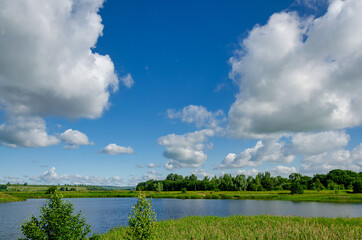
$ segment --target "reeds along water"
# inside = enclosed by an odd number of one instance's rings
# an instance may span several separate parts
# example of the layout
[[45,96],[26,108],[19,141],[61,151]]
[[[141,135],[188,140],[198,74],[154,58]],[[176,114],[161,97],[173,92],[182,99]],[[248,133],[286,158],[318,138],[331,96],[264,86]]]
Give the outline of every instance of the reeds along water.
[[[347,239],[362,239],[362,218],[321,218],[289,217],[267,216],[233,216],[224,218],[222,217],[200,217],[196,216],[183,218],[178,220],[170,220],[157,222],[157,226],[156,239],[250,239]],[[126,227],[122,227],[111,230],[107,233],[100,237],[105,240],[112,239],[127,239]]]

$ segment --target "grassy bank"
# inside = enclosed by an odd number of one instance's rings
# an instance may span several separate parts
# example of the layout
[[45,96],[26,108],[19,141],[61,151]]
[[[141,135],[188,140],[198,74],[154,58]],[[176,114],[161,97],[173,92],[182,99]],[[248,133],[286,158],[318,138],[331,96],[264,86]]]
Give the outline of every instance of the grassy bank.
[[[362,203],[362,194],[356,194],[346,191],[337,192],[330,190],[326,190],[322,191],[307,191],[303,194],[297,194],[293,195],[288,191],[263,191],[259,192],[249,191],[225,191],[221,192],[199,191],[192,191],[185,193],[168,191],[170,192],[163,192],[145,191],[147,197],[158,198],[168,198],[191,199],[244,199],[267,200],[277,200],[300,201],[325,202],[344,203]],[[111,191],[69,191],[60,192],[64,198],[99,198],[122,197],[137,197],[137,191],[121,191],[113,190]],[[24,199],[31,198],[46,198],[50,195],[38,191],[36,192],[6,192],[7,195],[10,195],[16,198]]]
[[6,194],[2,193],[0,193],[0,203],[6,202],[21,201],[26,199],[24,199],[18,198],[11,195]]
[[[315,218],[293,217],[259,216],[233,216],[224,218],[220,217],[188,217],[177,220],[157,221],[156,239],[251,239],[350,239],[362,239],[362,218]],[[126,231],[127,227],[121,227],[110,230],[108,233],[101,235],[101,239],[105,240],[122,239],[126,239]]]

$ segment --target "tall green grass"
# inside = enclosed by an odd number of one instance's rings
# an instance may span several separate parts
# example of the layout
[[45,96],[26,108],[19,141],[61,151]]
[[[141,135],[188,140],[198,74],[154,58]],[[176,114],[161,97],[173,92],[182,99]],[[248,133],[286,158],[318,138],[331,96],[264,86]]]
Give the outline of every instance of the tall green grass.
[[[358,239],[362,239],[362,218],[320,218],[290,217],[264,216],[233,216],[224,218],[222,217],[200,217],[196,216],[183,218],[178,220],[157,221],[156,239],[227,239],[344,239],[349,240]],[[126,239],[126,227],[121,227],[112,229],[108,233],[101,235],[101,239],[105,240]]]
[[8,202],[19,201],[26,200],[24,199],[18,198],[7,194],[1,193],[0,194],[0,203],[4,202]]
[[[145,193],[148,198],[168,198],[191,199],[244,199],[267,200],[276,200],[299,201],[324,202],[347,203],[362,203],[362,193],[356,194],[346,191],[341,191],[337,194],[332,190],[327,190],[323,191],[307,191],[303,194],[297,194],[293,195],[288,191],[263,191],[259,192],[243,191],[219,191],[215,192],[209,191],[190,191],[186,193],[183,193],[179,191],[171,191],[163,192],[147,191]],[[110,191],[68,191],[60,192],[64,198],[99,198],[122,197],[137,197],[137,191],[115,190]],[[36,192],[7,192],[5,193],[16,198],[48,198],[49,195],[42,192],[34,191]]]

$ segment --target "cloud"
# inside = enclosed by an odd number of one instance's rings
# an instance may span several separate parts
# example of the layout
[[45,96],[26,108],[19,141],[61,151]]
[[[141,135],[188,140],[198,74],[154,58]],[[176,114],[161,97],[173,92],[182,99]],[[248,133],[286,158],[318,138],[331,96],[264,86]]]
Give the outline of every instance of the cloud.
[[237,170],[236,173],[238,175],[252,176],[256,176],[260,171],[259,171],[256,169],[244,170],[245,169],[241,170]]
[[132,76],[130,76],[132,75],[128,73],[126,76],[122,77],[119,79],[127,88],[131,88],[134,84],[135,83]]
[[305,7],[305,8],[313,10],[317,12],[322,8],[322,9],[329,5],[330,0],[296,0],[293,5],[299,5]]
[[294,167],[278,166],[277,167],[270,169],[270,171],[271,175],[276,176],[288,177],[289,175],[293,173],[297,173],[297,169]]
[[358,146],[351,151],[341,149],[329,152],[325,152],[318,154],[314,155],[306,156],[301,163],[301,172],[306,173],[326,173],[334,169],[346,169],[358,172],[362,171],[361,145]]
[[4,177],[4,181],[8,180],[13,183],[17,182],[18,183],[22,183],[27,182],[33,184],[44,184],[48,185],[53,184],[55,185],[60,184],[69,184],[73,185],[77,184],[94,185],[108,185],[119,186],[123,185],[123,179],[118,176],[107,177],[89,176],[84,176],[76,174],[77,175],[70,175],[66,174],[60,175],[55,172],[55,167],[52,167],[41,174],[41,175],[37,176],[23,177],[25,178],[9,177],[10,176]]
[[160,167],[160,165],[153,163],[151,163],[146,166],[149,168],[156,168]]
[[211,178],[215,176],[214,174],[210,174],[205,171],[207,170],[201,169],[195,169],[190,173],[193,174],[200,180],[204,179],[204,177],[208,177]]
[[177,111],[174,109],[168,109],[167,114],[169,119],[179,119],[183,122],[189,123],[193,123],[199,128],[204,127],[208,128],[215,129],[219,128],[220,123],[225,122],[226,120],[225,116],[223,112],[224,111],[219,110],[215,112],[208,111],[205,107],[201,106],[194,105],[190,105],[185,107],[181,110]]
[[331,170],[336,169],[347,169],[359,172],[362,170],[362,144],[351,150],[344,149],[349,144],[350,136],[343,131],[330,131],[326,132],[296,134],[292,140],[293,149],[302,156],[300,172],[308,174],[317,173],[326,173]]
[[273,14],[266,25],[262,26],[256,25],[250,33],[248,37],[241,42],[241,47],[230,60],[231,68],[230,77],[239,87],[240,91],[229,112],[229,118],[228,131],[234,136],[240,138],[262,138],[269,134],[341,129],[360,125],[362,121],[362,114],[360,110],[362,106],[362,67],[362,29],[359,25],[362,21],[362,2],[358,0],[332,0],[327,12],[319,18],[300,18],[295,12],[284,12]]
[[94,143],[89,141],[87,136],[83,133],[77,130],[67,129],[69,130],[67,130],[61,134],[60,133],[59,139],[65,142],[67,144],[63,147],[66,148],[77,149],[81,145],[93,145]]
[[144,181],[153,180],[162,180],[163,178],[162,179],[162,174],[161,174],[154,170],[148,170],[147,173],[142,176],[142,180]]
[[326,131],[328,132],[306,133],[300,133],[293,135],[292,142],[295,152],[304,156],[309,155],[318,154],[322,152],[330,151],[335,149],[339,149],[347,146],[350,139],[350,136],[343,131]]
[[259,140],[254,147],[248,148],[243,151],[238,155],[234,153],[229,153],[219,165],[214,169],[226,169],[248,167],[255,167],[260,165],[265,162],[290,163],[295,159],[295,155],[289,149],[285,142],[281,142],[276,139],[266,139],[262,140]]
[[109,154],[109,155],[126,154],[130,154],[134,153],[134,151],[131,147],[127,147],[119,146],[118,145],[113,143],[108,145],[104,148],[102,149],[102,153]]
[[45,122],[44,120],[38,117],[23,117],[19,116],[9,118],[6,122],[0,125],[0,144],[16,148],[19,147],[45,147],[58,144],[59,140],[54,136],[48,135]]
[[[15,1],[1,1],[0,18],[0,111],[4,112],[7,119],[20,118],[29,118],[31,122],[42,122],[38,119],[50,116],[73,118],[98,118],[109,106],[109,98],[111,93],[117,90],[119,81],[114,69],[114,65],[109,55],[101,55],[93,51],[98,38],[102,33],[103,27],[99,13],[104,0],[77,1],[73,0],[55,1],[38,0],[21,2]],[[43,140],[39,143],[38,138],[33,142],[31,137],[25,144],[20,140],[9,139],[7,135],[1,134],[0,140],[4,143],[13,146],[42,147],[52,145],[57,142],[53,136],[47,136],[45,122],[35,125],[34,129],[30,128],[14,134],[19,136],[23,134],[30,136],[35,131],[42,129]],[[8,121],[2,124],[2,131],[16,131],[9,126],[18,124]]]
[[208,137],[211,137],[215,135],[214,131],[207,129],[202,130],[189,133],[182,135],[178,135],[172,134],[158,138],[159,145],[167,147],[163,154],[167,158],[171,160],[165,164],[165,168],[170,170],[176,168],[200,167],[207,159],[207,155],[202,151],[205,147],[204,141],[205,143]]

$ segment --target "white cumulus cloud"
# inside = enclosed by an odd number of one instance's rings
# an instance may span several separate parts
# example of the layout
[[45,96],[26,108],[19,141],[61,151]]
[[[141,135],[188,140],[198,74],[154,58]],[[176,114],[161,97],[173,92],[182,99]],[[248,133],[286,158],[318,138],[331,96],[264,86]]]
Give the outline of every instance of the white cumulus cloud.
[[265,162],[288,163],[292,163],[296,156],[291,152],[289,148],[285,142],[278,141],[278,139],[265,139],[263,140],[259,140],[254,147],[248,148],[243,151],[238,155],[234,153],[229,153],[224,159],[215,169],[228,169],[232,168],[253,167],[259,166]]
[[[4,112],[7,119],[23,117],[28,117],[31,123],[36,118],[52,116],[71,118],[98,118],[109,106],[109,98],[111,93],[117,90],[119,81],[114,69],[114,64],[109,56],[96,53],[93,49],[103,29],[102,20],[98,13],[103,4],[103,0],[91,0],[87,1],[75,0],[62,0],[12,1],[0,0],[0,111]],[[31,142],[31,137],[25,145],[20,141],[8,138],[6,134],[1,134],[0,139],[3,144],[21,146],[35,147],[52,145],[56,143],[55,138],[51,136],[43,137],[43,142]],[[8,119],[2,126],[2,131],[7,132],[16,130],[11,126],[18,123],[9,123]],[[30,135],[39,129],[40,124],[33,129],[29,128],[27,132],[23,129],[15,135]],[[46,133],[45,121],[42,125],[43,136]]]
[[93,145],[94,143],[89,141],[88,137],[83,133],[77,130],[67,129],[69,130],[67,130],[61,134],[60,133],[59,139],[65,142],[66,143],[65,148],[70,148],[75,149],[79,148],[80,145]]
[[215,135],[214,131],[209,129],[202,130],[189,133],[182,135],[170,134],[166,136],[160,137],[158,140],[159,145],[167,147],[163,154],[167,158],[171,160],[165,164],[165,168],[170,170],[176,168],[198,167],[202,165],[207,159],[207,155],[204,153],[205,143],[209,137],[211,137]]
[[341,129],[360,125],[362,121],[362,94],[362,70],[361,66],[362,60],[362,0],[331,0],[328,10],[324,15],[318,18],[301,18],[294,12],[284,12],[273,14],[266,25],[262,26],[257,25],[253,28],[248,37],[241,42],[241,47],[230,60],[231,67],[230,76],[235,83],[239,85],[240,91],[229,112],[229,122],[228,129],[234,136],[242,138],[246,137],[259,138],[269,134]]
[[300,133],[293,135],[292,142],[294,148],[296,152],[304,156],[309,155],[318,154],[322,152],[330,151],[335,149],[339,149],[347,146],[350,139],[350,136],[343,131],[326,131],[328,132],[306,133]]
[[208,111],[205,107],[201,106],[194,105],[190,105],[185,107],[181,110],[177,111],[174,109],[168,109],[167,114],[170,119],[179,119],[183,122],[190,123],[194,123],[198,128],[205,127],[213,129],[219,128],[220,123],[226,121],[225,115],[224,115],[223,111],[219,110],[215,112]]
[[38,184],[45,184],[49,185],[50,184],[69,184],[74,185],[74,184],[97,185],[108,185],[119,186],[123,185],[124,181],[121,177],[117,176],[108,177],[90,176],[85,176],[77,174],[72,175],[66,174],[61,175],[57,173],[55,167],[52,167],[44,172],[38,176],[32,176],[27,178],[23,178],[23,181]]
[[44,147],[58,144],[59,140],[54,136],[48,135],[45,122],[44,120],[38,117],[23,117],[19,116],[9,118],[6,122],[0,125],[0,143],[7,146],[14,147]]
[[102,149],[102,153],[108,154],[111,155],[126,154],[130,154],[134,153],[134,152],[133,148],[129,147],[119,146],[116,144],[113,143],[106,146],[106,147]]
[[294,167],[281,166],[277,166],[277,167],[270,169],[270,171],[271,175],[276,176],[288,177],[289,175],[293,173],[297,173],[297,169]]

